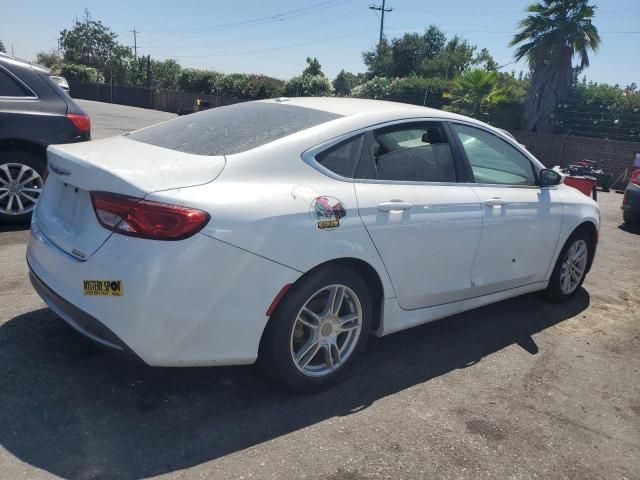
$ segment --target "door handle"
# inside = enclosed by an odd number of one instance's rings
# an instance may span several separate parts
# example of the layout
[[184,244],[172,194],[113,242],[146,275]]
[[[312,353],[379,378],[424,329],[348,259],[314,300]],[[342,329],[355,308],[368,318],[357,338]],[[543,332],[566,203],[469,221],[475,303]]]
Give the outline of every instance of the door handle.
[[497,197],[493,197],[486,200],[485,200],[484,204],[490,207],[499,208],[503,206],[508,204],[509,202],[501,198]]
[[390,201],[381,203],[377,206],[378,210],[383,212],[400,211],[407,210],[411,209],[413,205],[411,203],[397,200]]

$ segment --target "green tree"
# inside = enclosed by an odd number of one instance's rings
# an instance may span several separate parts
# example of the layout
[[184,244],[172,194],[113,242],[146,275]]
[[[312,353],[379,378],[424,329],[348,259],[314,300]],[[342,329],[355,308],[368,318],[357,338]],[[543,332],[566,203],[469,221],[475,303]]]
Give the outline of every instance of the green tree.
[[119,83],[127,80],[127,71],[133,57],[131,49],[118,43],[116,34],[101,22],[92,19],[89,11],[85,10],[82,21],[75,20],[74,27],[68,30],[64,29],[60,34],[60,45],[63,52],[63,60],[68,63],[83,65],[97,69],[109,81],[113,75],[113,81]]
[[406,33],[400,38],[392,40],[391,47],[394,68],[393,75],[403,77],[421,73],[421,67],[423,63],[438,56],[442,51],[446,44],[446,36],[438,27],[431,25],[426,29],[424,34],[420,35],[416,33]]
[[306,60],[307,66],[303,71],[302,75],[306,75],[315,76],[319,75],[324,76],[324,74],[321,69],[321,65],[316,57],[312,58],[307,56]]
[[158,88],[169,89],[176,89],[179,76],[182,69],[178,62],[174,58],[161,61],[157,60],[151,60],[151,69],[153,73],[153,77],[155,84]]
[[50,52],[41,52],[37,53],[36,60],[37,64],[45,66],[49,68],[54,68],[62,63],[62,60],[55,50],[51,50]]
[[450,39],[439,53],[433,59],[425,59],[422,64],[420,73],[425,76],[432,77],[438,77],[452,80],[467,70],[472,64],[476,47],[469,44],[467,40],[455,36]]
[[6,50],[3,42],[2,41],[1,39],[0,41],[0,52],[5,53],[6,53]]
[[332,84],[336,95],[341,96],[349,96],[353,88],[360,84],[363,79],[361,74],[357,75],[350,72],[346,72],[343,68],[333,81]]
[[526,58],[532,71],[530,85],[524,104],[522,127],[529,131],[551,132],[555,124],[553,113],[560,101],[566,97],[574,77],[572,62],[575,56],[579,61],[578,67],[582,69],[589,66],[589,51],[597,51],[600,44],[600,39],[597,29],[592,22],[596,7],[589,4],[589,0],[542,0],[538,3],[532,4],[526,9],[530,14],[519,23],[520,30],[512,39],[510,46],[518,46],[514,55],[517,60]]
[[479,69],[475,69],[464,74],[455,81],[452,89],[448,96],[452,103],[445,109],[483,120],[487,120],[496,107],[509,100],[505,90],[498,85],[498,73],[495,71],[488,71]]
[[[394,39],[389,42],[385,40],[374,48],[363,53],[363,60],[368,70],[368,77],[404,77],[415,75],[453,79],[469,68],[474,62],[474,54],[476,47],[468,43],[468,41],[455,36],[447,41],[445,34],[436,26],[430,25],[422,35],[415,33],[406,33],[402,37]],[[486,62],[491,66],[497,66],[487,51],[483,50],[477,58],[477,62]]]
[[475,57],[472,61],[473,65],[477,66],[482,69],[489,71],[494,71],[498,69],[498,65],[497,63],[486,48],[483,48]]
[[418,33],[405,33],[402,37],[393,39],[390,43],[386,40],[372,49],[363,53],[363,60],[368,69],[369,77],[382,76],[391,76],[404,77],[420,73],[422,63],[426,60],[435,58],[442,50],[446,43],[446,35],[437,27],[431,24],[422,35]]
[[363,61],[367,67],[367,74],[369,78],[380,77],[391,77],[394,73],[394,62],[391,47],[386,39],[382,40],[377,46],[370,50],[369,50],[362,53]]

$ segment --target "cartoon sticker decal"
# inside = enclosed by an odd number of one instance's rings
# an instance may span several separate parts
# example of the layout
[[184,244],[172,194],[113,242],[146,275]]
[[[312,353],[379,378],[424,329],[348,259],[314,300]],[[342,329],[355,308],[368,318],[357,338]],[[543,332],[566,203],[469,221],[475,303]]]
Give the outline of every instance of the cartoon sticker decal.
[[346,210],[342,202],[332,197],[322,196],[314,199],[311,204],[310,215],[312,220],[316,223],[318,228],[324,230],[330,230],[340,227],[342,218],[346,217]]

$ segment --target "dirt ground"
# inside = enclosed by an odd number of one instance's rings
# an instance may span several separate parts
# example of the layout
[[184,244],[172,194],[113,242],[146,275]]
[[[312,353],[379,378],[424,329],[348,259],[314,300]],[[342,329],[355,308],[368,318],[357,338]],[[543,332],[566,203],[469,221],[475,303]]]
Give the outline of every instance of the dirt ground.
[[271,383],[254,367],[187,369],[157,369],[134,364],[85,340],[47,310],[29,285],[24,257],[28,230],[0,231],[0,478],[15,479],[65,478],[96,479],[157,477],[164,478],[278,479],[481,478],[640,479],[640,232],[621,227],[620,194],[599,193],[603,222],[596,261],[580,293],[565,305],[549,304],[539,293],[523,296],[373,341],[359,367],[346,383],[314,395],[296,395]]

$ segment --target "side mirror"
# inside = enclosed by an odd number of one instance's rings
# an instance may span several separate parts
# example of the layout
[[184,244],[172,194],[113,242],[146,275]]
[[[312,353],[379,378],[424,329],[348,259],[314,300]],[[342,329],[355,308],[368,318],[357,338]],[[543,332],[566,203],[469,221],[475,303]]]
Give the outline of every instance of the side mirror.
[[540,186],[544,187],[547,186],[552,186],[562,184],[564,179],[563,175],[556,171],[552,169],[544,169],[540,171]]

